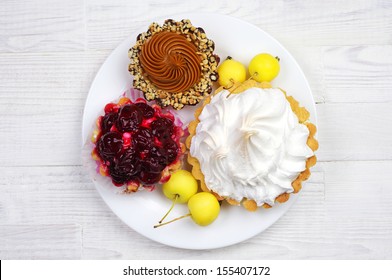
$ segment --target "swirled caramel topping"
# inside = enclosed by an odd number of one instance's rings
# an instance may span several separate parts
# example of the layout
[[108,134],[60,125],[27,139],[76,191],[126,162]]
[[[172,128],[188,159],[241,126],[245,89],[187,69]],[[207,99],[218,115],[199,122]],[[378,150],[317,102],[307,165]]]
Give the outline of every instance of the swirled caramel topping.
[[146,99],[150,101],[154,100],[163,107],[170,106],[177,110],[179,110],[188,105],[196,105],[212,92],[213,83],[218,80],[217,66],[219,62],[219,57],[214,53],[215,45],[213,41],[208,38],[203,28],[193,26],[188,18],[178,21],[167,19],[162,26],[154,22],[149,26],[148,31],[140,33],[137,37],[135,45],[128,50],[128,56],[131,60],[128,69],[133,78],[133,87],[142,91]]
[[151,82],[158,88],[170,92],[180,92],[185,91],[200,81],[201,73],[201,59],[197,54],[197,49],[195,45],[190,42],[182,35],[172,32],[164,31],[155,34],[142,45],[140,56],[140,62],[144,73]]

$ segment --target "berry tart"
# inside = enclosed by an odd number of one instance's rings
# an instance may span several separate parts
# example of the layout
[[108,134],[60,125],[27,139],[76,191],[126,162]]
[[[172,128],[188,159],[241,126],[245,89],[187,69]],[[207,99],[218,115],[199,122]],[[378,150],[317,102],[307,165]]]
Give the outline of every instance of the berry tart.
[[170,105],[175,109],[180,109],[187,105],[196,105],[206,96],[212,92],[212,82],[218,80],[218,75],[216,71],[219,61],[219,57],[213,53],[215,46],[213,41],[207,38],[206,34],[202,28],[193,26],[190,21],[186,19],[179,21],[167,19],[162,26],[157,23],[152,23],[147,31],[138,35],[136,43],[129,51],[128,55],[131,60],[129,67],[129,71],[133,76],[133,86],[143,92],[147,100],[156,100],[160,106],[166,106]]
[[123,97],[116,103],[108,103],[104,109],[104,114],[97,119],[96,126],[91,139],[94,147],[91,153],[92,157],[96,162],[98,172],[103,176],[110,177],[112,182],[115,186],[126,186],[126,192],[136,192],[141,186],[152,189],[156,184],[165,182],[170,178],[170,174],[181,166],[181,157],[186,147],[180,143],[180,139],[183,135],[182,124],[171,112],[162,110],[160,106],[147,104],[146,99],[140,98],[133,101],[127,97]]
[[214,96],[208,97],[200,108],[195,111],[195,120],[191,122],[188,128],[190,134],[185,142],[189,150],[188,161],[192,166],[192,173],[201,182],[201,186],[204,191],[210,191],[217,195],[219,199],[224,200],[233,205],[241,205],[250,211],[255,211],[260,207],[269,208],[277,202],[282,203],[287,201],[291,193],[296,193],[300,191],[302,181],[307,180],[311,174],[309,168],[317,162],[313,151],[318,150],[318,142],[314,137],[317,129],[309,120],[310,113],[293,98],[280,89],[272,88],[268,82],[259,83],[253,80],[249,80],[243,83],[235,85],[231,92],[221,87],[215,92]]

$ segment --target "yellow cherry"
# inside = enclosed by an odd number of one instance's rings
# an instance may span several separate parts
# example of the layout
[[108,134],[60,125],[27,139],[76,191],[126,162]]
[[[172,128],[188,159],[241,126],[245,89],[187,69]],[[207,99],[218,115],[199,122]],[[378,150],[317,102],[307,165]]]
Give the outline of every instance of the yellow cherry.
[[190,172],[185,170],[178,170],[172,174],[170,178],[167,182],[163,184],[162,189],[165,196],[173,201],[171,206],[169,209],[159,222],[161,224],[166,217],[167,217],[174,207],[176,203],[185,203],[197,192],[198,188],[198,184],[196,180]]
[[249,65],[249,72],[252,78],[258,82],[269,82],[276,78],[280,71],[279,58],[267,53],[262,53],[253,57]]
[[188,202],[188,207],[192,218],[195,223],[202,226],[206,226],[212,223],[218,216],[220,212],[220,205],[216,197],[212,194],[208,192],[200,192],[191,197]]
[[183,170],[178,170],[172,174],[170,178],[167,182],[163,184],[162,188],[164,195],[168,198],[172,200],[176,200],[177,203],[184,203],[188,202],[189,198],[194,195],[197,191],[198,187],[197,181],[189,171]]
[[217,71],[219,76],[218,83],[222,86],[227,87],[231,87],[234,83],[238,82],[242,82],[245,81],[246,77],[246,69],[244,65],[240,62],[235,60],[230,57],[227,57],[227,59],[221,63],[218,67]]

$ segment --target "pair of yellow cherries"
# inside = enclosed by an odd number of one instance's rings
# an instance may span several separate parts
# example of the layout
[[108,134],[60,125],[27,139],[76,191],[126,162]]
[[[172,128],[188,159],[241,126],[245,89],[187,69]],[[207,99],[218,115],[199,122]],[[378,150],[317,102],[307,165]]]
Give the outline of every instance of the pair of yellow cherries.
[[[248,71],[249,69],[250,79],[253,79],[258,82],[270,82],[279,74],[280,70],[279,58],[267,53],[260,53],[252,58],[249,64]],[[220,64],[217,70],[219,75],[218,83],[222,86],[226,88],[232,87],[235,83],[240,82],[245,82],[247,73],[246,67],[240,62],[229,57]]]
[[[190,172],[185,170],[179,170],[172,174],[168,182],[164,183],[162,187],[163,192],[166,197],[172,200],[172,205],[168,211],[154,228],[160,227],[184,218],[189,217],[197,224],[201,226],[206,226],[210,224],[218,217],[220,210],[220,205],[216,197],[212,193],[206,192],[198,192],[198,184],[196,180]],[[188,205],[189,213],[164,223],[163,222],[176,204],[186,204]]]

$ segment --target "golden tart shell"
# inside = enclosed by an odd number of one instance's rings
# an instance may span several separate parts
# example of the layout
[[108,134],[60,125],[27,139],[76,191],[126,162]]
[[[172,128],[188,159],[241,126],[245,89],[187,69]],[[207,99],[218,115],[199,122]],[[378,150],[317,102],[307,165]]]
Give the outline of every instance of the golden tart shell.
[[[188,125],[189,134],[185,143],[188,150],[187,160],[191,167],[191,172],[196,179],[200,182],[201,189],[204,191],[211,192],[220,200],[225,200],[232,205],[241,205],[246,209],[250,211],[256,211],[258,207],[254,200],[244,199],[241,201],[237,201],[233,199],[219,196],[220,195],[209,190],[204,180],[204,176],[201,170],[199,161],[190,155],[189,150],[191,145],[191,141],[196,132],[197,125],[199,124],[199,117],[205,105],[209,104],[211,100],[211,95],[204,100],[204,101],[201,107],[195,110],[194,115],[195,119]],[[309,121],[310,114],[305,108],[300,106],[298,101],[293,97],[287,95],[285,91],[282,90],[293,111],[298,118],[299,122],[307,126],[309,133],[307,144],[312,151],[316,151],[319,146],[318,142],[315,137],[317,130],[315,125]],[[317,160],[316,156],[314,155],[306,160],[306,169],[300,173],[292,183],[293,193],[298,193],[302,187],[302,182],[307,180],[311,175],[310,168],[316,164]],[[266,88],[271,88],[271,84],[266,82],[259,83],[253,80],[248,80],[242,83],[238,83],[233,85],[230,90],[233,95],[239,93],[249,88],[256,87],[265,89]],[[274,202],[283,203],[289,200],[290,193],[283,193],[276,198]],[[271,208],[272,206],[266,203],[261,206],[267,208]],[[220,87],[215,92],[215,94],[226,88]]]

